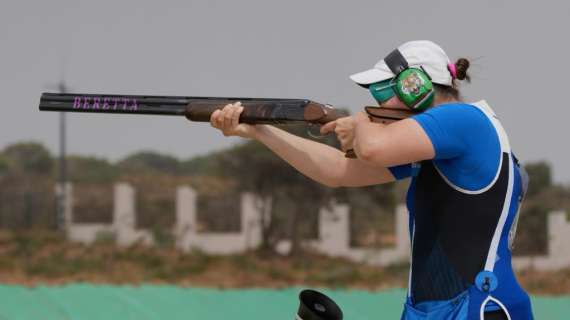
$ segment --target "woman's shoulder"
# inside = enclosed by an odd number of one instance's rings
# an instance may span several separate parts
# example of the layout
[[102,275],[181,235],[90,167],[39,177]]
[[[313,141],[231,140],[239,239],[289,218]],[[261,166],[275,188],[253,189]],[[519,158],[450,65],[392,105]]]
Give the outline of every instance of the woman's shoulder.
[[480,117],[486,115],[484,111],[478,105],[474,103],[456,102],[451,102],[434,106],[426,111],[425,113],[437,115],[460,115],[464,117],[467,116]]
[[486,112],[475,104],[460,102],[453,102],[451,103],[446,103],[434,106],[424,112],[414,116],[414,118],[420,122],[428,121],[430,119],[444,126],[448,126],[462,131],[474,129],[482,127],[490,127],[491,122]]
[[492,119],[495,115],[490,108],[481,107],[478,103],[447,103],[434,108],[427,112],[433,112],[433,117],[439,119],[441,124],[446,127],[451,134],[459,138],[465,147],[465,152],[459,157],[442,161],[435,161],[436,166],[440,169],[441,174],[454,184],[468,190],[479,190],[493,181],[499,167],[501,152],[500,140]]

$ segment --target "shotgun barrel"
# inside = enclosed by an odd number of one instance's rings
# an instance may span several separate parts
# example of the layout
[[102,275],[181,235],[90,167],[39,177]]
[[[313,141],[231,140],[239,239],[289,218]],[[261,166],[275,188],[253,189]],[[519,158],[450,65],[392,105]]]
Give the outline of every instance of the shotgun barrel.
[[305,99],[258,98],[244,97],[196,97],[174,96],[130,95],[56,93],[43,93],[40,100],[39,109],[43,111],[78,112],[107,113],[167,115],[184,116],[192,121],[208,122],[212,113],[228,104],[240,101],[245,108],[240,117],[240,122],[251,124],[281,124],[307,122],[318,124],[323,124],[348,115],[344,112],[340,112],[330,106]]

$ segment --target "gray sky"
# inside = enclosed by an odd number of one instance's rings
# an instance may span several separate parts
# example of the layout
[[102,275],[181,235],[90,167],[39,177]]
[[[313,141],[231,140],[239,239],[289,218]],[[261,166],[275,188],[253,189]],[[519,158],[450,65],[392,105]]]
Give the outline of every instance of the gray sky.
[[[570,182],[570,154],[568,148],[570,110],[566,84],[570,70],[567,60],[570,53],[570,2],[566,1],[330,1],[211,1],[5,1],[0,2],[0,84],[4,111],[0,119],[0,147],[23,140],[37,140],[57,152],[57,114],[37,111],[40,94],[48,85],[57,83],[64,73],[67,82],[75,92],[99,93],[307,98],[357,110],[373,101],[366,92],[352,83],[348,75],[371,67],[389,51],[408,40],[429,39],[441,45],[452,59],[465,56],[475,60],[472,67],[473,83],[464,86],[464,94],[469,102],[485,98],[497,112],[508,132],[515,152],[524,161],[547,160],[553,165],[557,182]],[[206,124],[186,122],[184,118],[148,116],[69,114],[68,149],[70,153],[100,156],[115,160],[137,150],[150,149],[186,158],[237,143],[239,138],[226,138]]]

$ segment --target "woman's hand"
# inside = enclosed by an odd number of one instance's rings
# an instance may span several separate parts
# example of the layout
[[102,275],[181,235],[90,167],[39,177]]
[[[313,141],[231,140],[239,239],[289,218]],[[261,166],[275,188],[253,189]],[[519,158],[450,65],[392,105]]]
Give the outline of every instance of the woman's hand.
[[235,103],[226,105],[223,109],[214,111],[210,118],[210,122],[213,127],[218,129],[222,132],[224,136],[238,136],[251,139],[255,138],[257,128],[253,125],[239,123],[239,118],[244,109],[240,101]]
[[367,115],[364,111],[363,113],[362,111],[357,113],[352,117],[354,117],[354,121],[355,121],[357,125],[361,123],[368,123],[372,122],[372,121],[369,115]]
[[370,122],[368,116],[362,112],[360,112],[352,116],[340,118],[334,121],[328,123],[324,125],[321,129],[321,134],[326,134],[334,130],[341,145],[341,150],[346,151],[353,148],[355,128],[358,123],[365,121]]

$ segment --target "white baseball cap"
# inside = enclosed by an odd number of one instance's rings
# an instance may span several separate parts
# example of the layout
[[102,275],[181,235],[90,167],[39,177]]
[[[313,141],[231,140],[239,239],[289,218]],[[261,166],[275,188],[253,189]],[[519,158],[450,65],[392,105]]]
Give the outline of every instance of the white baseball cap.
[[[410,67],[422,67],[428,74],[431,78],[433,83],[450,86],[452,85],[452,72],[455,72],[455,65],[452,64],[448,56],[440,46],[431,41],[424,40],[406,42],[397,48],[407,61]],[[387,65],[383,58],[371,69],[351,75],[350,78],[358,84],[366,86],[367,85],[392,78],[396,76]]]

